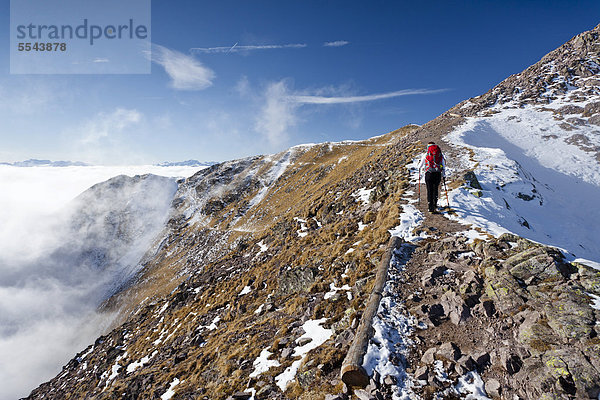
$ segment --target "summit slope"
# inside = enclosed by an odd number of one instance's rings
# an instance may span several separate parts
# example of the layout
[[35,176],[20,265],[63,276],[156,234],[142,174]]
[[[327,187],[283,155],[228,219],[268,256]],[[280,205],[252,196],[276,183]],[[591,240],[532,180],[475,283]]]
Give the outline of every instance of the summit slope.
[[[600,116],[599,26],[572,39],[520,74],[510,77],[482,96],[467,100],[423,126],[409,126],[371,140],[298,146],[273,156],[258,156],[214,165],[179,183],[165,227],[139,263],[135,280],[105,303],[103,309],[120,313],[116,328],[73,358],[58,376],[33,391],[29,398],[217,399],[236,398],[272,399],[421,398],[596,398],[600,395],[599,323],[600,273],[577,258],[600,261],[600,250],[592,235],[600,220],[596,206],[600,174],[597,120]],[[363,367],[373,376],[369,386],[349,392],[339,378],[342,361],[353,339],[374,282],[375,271],[391,234],[403,237],[404,243],[396,252]],[[448,157],[450,206],[440,215],[425,215],[417,198],[415,163],[428,140],[439,141]]]

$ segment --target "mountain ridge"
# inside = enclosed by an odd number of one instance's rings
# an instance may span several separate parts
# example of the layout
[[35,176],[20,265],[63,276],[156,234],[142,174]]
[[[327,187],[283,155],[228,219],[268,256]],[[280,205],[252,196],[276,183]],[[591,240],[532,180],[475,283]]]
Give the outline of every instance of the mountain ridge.
[[[34,390],[28,398],[75,396],[81,398],[300,398],[304,399],[389,398],[459,398],[477,394],[498,398],[595,398],[600,392],[599,328],[600,310],[592,306],[600,294],[600,272],[568,257],[568,252],[536,243],[547,232],[560,235],[530,210],[552,206],[551,183],[539,168],[514,159],[515,154],[537,162],[547,162],[541,152],[510,153],[510,148],[550,142],[582,160],[593,160],[595,101],[598,93],[597,66],[587,63],[599,54],[598,27],[578,35],[523,72],[510,77],[483,95],[464,101],[423,126],[409,126],[367,141],[298,146],[272,156],[257,156],[214,165],[179,183],[166,227],[143,259],[136,283],[104,303],[104,310],[120,312],[119,326],[77,355],[56,378]],[[353,338],[374,281],[374,272],[391,232],[402,236],[412,255],[387,286],[368,351],[370,385],[352,392],[339,379],[340,364]],[[427,140],[437,140],[449,156],[450,206],[440,215],[424,215],[413,185],[417,182],[415,163]],[[408,338],[412,349],[392,351],[400,336]],[[572,180],[578,171],[547,165]],[[530,128],[529,121],[547,121],[547,131]],[[511,229],[537,240],[532,241],[507,232]],[[598,169],[597,161],[590,168],[593,177]],[[509,119],[517,110],[522,120]],[[571,138],[578,133],[590,142]],[[528,140],[524,145],[514,131]],[[496,147],[485,147],[489,138]],[[547,66],[553,61],[558,72]],[[571,104],[580,108],[560,109]]]

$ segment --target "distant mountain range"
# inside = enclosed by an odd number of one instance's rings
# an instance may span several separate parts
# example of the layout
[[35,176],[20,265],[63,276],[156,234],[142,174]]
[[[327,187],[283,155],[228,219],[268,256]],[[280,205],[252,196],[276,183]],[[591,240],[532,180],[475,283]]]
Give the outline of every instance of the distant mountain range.
[[207,162],[203,162],[196,160],[185,160],[187,161],[171,162],[164,162],[153,165],[164,167],[179,166],[199,167],[204,166],[211,166],[216,164],[219,162],[211,161]]
[[79,166],[88,166],[90,165],[83,162],[78,161],[74,162],[70,161],[57,161],[34,159],[27,159],[29,160],[15,162],[11,163],[5,162],[1,162],[0,165],[8,165],[18,167],[26,167],[47,166],[56,167]]
[[[24,161],[11,162],[0,162],[0,165],[6,165],[18,167],[33,167],[44,166],[57,167],[80,166],[89,166],[92,165],[78,161],[56,161],[36,159],[29,159]],[[154,164],[155,166],[166,167],[182,166],[193,167],[211,166],[217,164],[215,161],[203,162],[196,160],[185,160],[187,161],[171,162],[165,162]]]

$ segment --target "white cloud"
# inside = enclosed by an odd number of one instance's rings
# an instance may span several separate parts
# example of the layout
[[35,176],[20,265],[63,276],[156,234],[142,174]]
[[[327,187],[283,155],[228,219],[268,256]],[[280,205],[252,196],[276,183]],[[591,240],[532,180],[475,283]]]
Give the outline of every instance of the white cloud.
[[199,48],[192,48],[189,50],[193,52],[208,53],[225,53],[244,52],[248,52],[258,50],[287,49],[285,48],[304,48],[308,45],[299,43],[297,44],[268,45],[237,45],[237,43],[232,46],[215,47]]
[[90,121],[84,124],[82,128],[83,134],[81,141],[82,144],[93,144],[97,143],[103,138],[108,138],[122,133],[127,129],[139,123],[142,119],[143,115],[135,109],[128,109],[118,108],[111,113],[99,113]]
[[246,75],[243,75],[238,81],[235,87],[235,89],[241,97],[242,96],[247,96],[250,92],[250,84],[248,79]]
[[352,96],[332,97],[309,95],[293,95],[292,100],[298,103],[307,104],[334,104],[351,103],[371,101],[396,97],[402,96],[413,95],[435,94],[446,91],[446,89],[437,89],[433,90],[427,89],[408,89],[391,92],[370,95],[356,96]]
[[8,85],[4,85],[0,86],[0,107],[4,110],[8,110],[11,114],[34,115],[39,112],[51,109],[56,108],[56,104],[60,104],[67,97],[62,87],[53,84],[49,84],[36,77],[30,78],[16,80]]
[[[410,95],[423,95],[441,93],[447,89],[409,89],[377,94],[358,96],[323,96],[322,93],[346,93],[349,89],[345,87],[339,88],[327,87],[312,91],[319,95],[303,94],[290,90],[285,80],[268,84],[262,99],[263,105],[256,121],[255,130],[264,136],[272,146],[279,146],[287,140],[289,133],[289,129],[297,124],[296,111],[303,105],[348,104],[365,102]],[[358,124],[355,116],[354,121],[350,121],[354,126]],[[243,84],[247,87],[247,81]]]
[[165,47],[153,44],[152,49],[151,60],[163,67],[171,79],[171,87],[180,90],[201,90],[211,86],[216,74],[210,68],[206,67],[199,61],[193,57]]
[[267,86],[264,95],[264,104],[258,117],[255,127],[256,131],[264,135],[271,145],[277,146],[285,142],[288,136],[288,129],[296,124],[297,120],[295,113],[298,104],[293,101],[285,81],[281,81],[272,83]]
[[351,42],[343,40],[337,40],[339,41],[324,42],[323,45],[325,47],[339,47],[347,45]]

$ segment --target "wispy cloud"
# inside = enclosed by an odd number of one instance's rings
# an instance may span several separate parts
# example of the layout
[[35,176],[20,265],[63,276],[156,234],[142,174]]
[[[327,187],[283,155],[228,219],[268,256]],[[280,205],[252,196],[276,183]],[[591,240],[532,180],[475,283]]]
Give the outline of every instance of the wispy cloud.
[[90,121],[85,124],[82,129],[84,133],[81,139],[81,144],[93,144],[98,143],[101,139],[110,137],[116,134],[120,134],[132,126],[139,123],[142,119],[142,114],[134,109],[117,108],[116,110],[111,113],[99,113]]
[[65,143],[65,151],[73,153],[78,160],[94,164],[111,165],[119,165],[140,163],[144,161],[145,155],[143,142],[145,133],[150,129],[156,129],[160,127],[154,116],[149,122],[144,114],[135,109],[117,108],[107,112],[100,112],[93,115],[63,132],[63,139]]
[[376,94],[357,96],[323,96],[322,93],[342,93],[347,92],[349,88],[342,88],[328,87],[314,90],[318,95],[299,93],[291,89],[285,79],[277,82],[270,83],[265,89],[262,99],[263,104],[256,120],[255,129],[259,134],[263,135],[270,145],[277,147],[286,142],[289,135],[289,130],[295,126],[298,120],[297,115],[298,109],[304,105],[348,104],[366,102],[411,95],[429,95],[443,92],[448,89],[408,89]]
[[350,44],[350,42],[345,40],[337,40],[339,41],[324,42],[323,45],[325,47],[339,47],[344,46]]
[[288,134],[288,129],[295,125],[297,121],[295,110],[299,105],[292,101],[289,95],[289,90],[285,80],[272,83],[267,86],[264,95],[264,104],[256,121],[255,130],[264,136],[272,146],[278,146],[286,141]]
[[193,57],[159,45],[153,44],[151,56],[152,61],[162,66],[171,79],[171,87],[180,90],[201,90],[211,86],[216,74],[209,68]]
[[407,90],[402,90],[384,93],[368,95],[357,96],[332,97],[309,95],[292,95],[291,100],[298,103],[305,104],[334,104],[351,103],[372,101],[396,97],[411,95],[416,95],[437,94],[445,91],[448,89],[405,89]]
[[289,48],[304,48],[308,46],[302,43],[292,44],[283,44],[279,45],[275,44],[261,45],[238,45],[237,43],[232,46],[212,47],[199,47],[190,49],[191,52],[208,53],[231,53],[248,52],[258,50],[288,49]]

